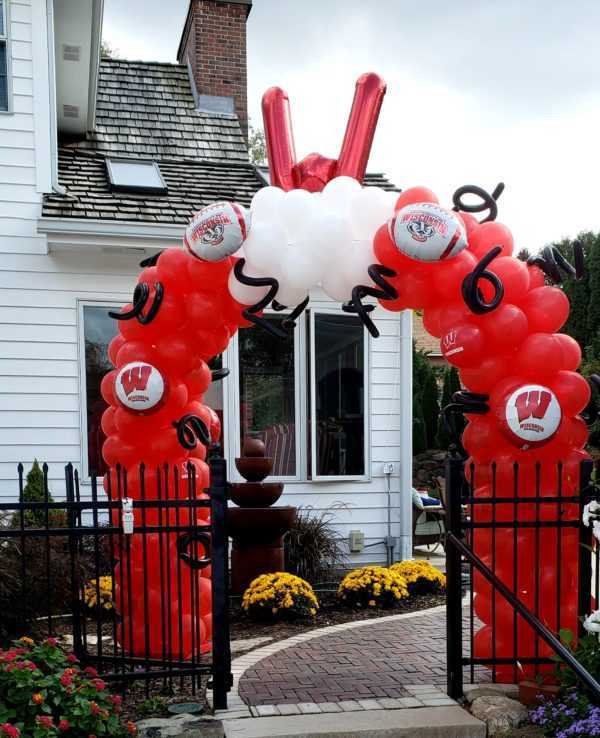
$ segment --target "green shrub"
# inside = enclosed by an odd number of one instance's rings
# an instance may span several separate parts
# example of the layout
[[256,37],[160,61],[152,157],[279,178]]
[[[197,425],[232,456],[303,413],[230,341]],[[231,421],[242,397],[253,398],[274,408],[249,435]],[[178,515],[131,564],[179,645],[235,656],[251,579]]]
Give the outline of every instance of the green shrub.
[[88,738],[92,736],[109,736],[120,738],[137,733],[134,723],[124,724],[119,717],[121,698],[110,694],[105,683],[91,667],[81,669],[74,654],[67,654],[59,648],[56,639],[50,638],[39,644],[26,637],[14,642],[11,649],[0,652],[0,735],[33,738],[47,738],[64,734],[70,738]]

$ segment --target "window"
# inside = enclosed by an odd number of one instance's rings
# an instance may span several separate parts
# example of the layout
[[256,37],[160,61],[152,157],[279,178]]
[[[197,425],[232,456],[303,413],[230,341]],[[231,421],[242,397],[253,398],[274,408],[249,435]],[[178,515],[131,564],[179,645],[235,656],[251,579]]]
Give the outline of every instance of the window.
[[311,334],[311,454],[312,478],[359,477],[365,475],[365,345],[363,325],[357,317],[324,313],[312,313]]
[[0,0],[0,112],[9,112],[10,108],[9,75],[9,49],[8,30],[9,26],[8,13],[8,0]]
[[[276,338],[263,329],[243,330],[239,338],[239,396],[240,438],[242,444],[245,437],[260,438],[266,444],[267,455],[274,459],[273,476],[295,477],[297,473],[296,444],[297,413],[294,350],[295,339],[293,333],[285,340]],[[272,317],[273,322],[280,322],[282,317]]]
[[115,309],[115,305],[83,305],[83,331],[85,374],[84,396],[85,402],[86,434],[87,468],[89,476],[94,472],[100,477],[106,470],[101,451],[105,438],[101,426],[102,415],[107,406],[100,393],[100,384],[105,374],[113,368],[108,357],[108,345],[117,332],[117,322],[108,316],[108,310]]
[[124,191],[154,194],[166,194],[167,188],[158,165],[154,162],[117,159],[107,159],[106,163],[112,191]]
[[[246,436],[260,437],[265,443],[268,455],[274,458],[273,476],[294,480],[328,480],[364,478],[367,474],[368,343],[364,329],[358,317],[312,309],[304,320],[299,320],[295,332],[283,341],[258,328],[239,331],[237,355],[233,346],[227,360],[233,364],[237,361],[237,383],[238,401],[233,405],[232,414],[239,412],[239,435],[233,456],[237,455]],[[283,317],[271,315],[268,320],[280,321]]]

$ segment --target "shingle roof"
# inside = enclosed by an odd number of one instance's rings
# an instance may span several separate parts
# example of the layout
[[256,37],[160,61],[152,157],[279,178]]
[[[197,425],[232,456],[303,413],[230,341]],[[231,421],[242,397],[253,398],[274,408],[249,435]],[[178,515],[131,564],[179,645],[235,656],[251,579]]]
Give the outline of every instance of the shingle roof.
[[236,116],[214,113],[206,113],[196,110],[187,68],[183,65],[104,59],[100,63],[97,97],[96,130],[85,140],[64,144],[74,148],[99,151],[106,154],[144,157],[155,159],[208,159],[220,161],[248,161],[247,147]]
[[59,152],[59,180],[66,189],[66,195],[53,194],[46,196],[43,208],[44,217],[66,217],[172,223],[186,223],[195,211],[212,202],[222,199],[234,200],[249,206],[252,195],[265,184],[252,164],[246,163],[227,163],[203,161],[192,162],[160,161],[159,167],[168,189],[167,195],[153,195],[111,191],[104,157],[98,154],[62,148]]
[[[264,177],[249,163],[246,144],[236,116],[202,113],[196,110],[187,68],[180,65],[104,59],[100,67],[96,130],[83,141],[60,141],[58,164],[59,181],[66,193],[45,195],[42,213],[44,217],[137,221],[152,223],[186,223],[196,210],[219,199],[233,199],[245,205],[249,204],[253,194],[265,184]],[[166,196],[111,191],[106,166],[107,157],[124,157],[157,161],[168,189]],[[394,187],[382,174],[368,174],[364,184],[393,191]]]

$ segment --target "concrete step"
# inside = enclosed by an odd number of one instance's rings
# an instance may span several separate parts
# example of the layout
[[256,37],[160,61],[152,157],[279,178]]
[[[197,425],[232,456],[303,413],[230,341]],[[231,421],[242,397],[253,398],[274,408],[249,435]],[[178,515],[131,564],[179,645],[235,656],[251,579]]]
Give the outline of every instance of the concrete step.
[[405,736],[413,738],[486,738],[486,725],[458,706],[445,706],[440,707],[319,714],[312,714],[229,720],[223,722],[226,738],[394,738]]

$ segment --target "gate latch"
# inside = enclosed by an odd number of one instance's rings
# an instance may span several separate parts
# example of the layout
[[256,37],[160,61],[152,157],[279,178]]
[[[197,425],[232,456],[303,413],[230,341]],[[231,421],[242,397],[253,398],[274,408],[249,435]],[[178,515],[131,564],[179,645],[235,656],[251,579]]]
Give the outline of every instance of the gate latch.
[[134,528],[133,498],[125,497],[122,501],[122,526],[124,535],[129,535],[133,534]]

